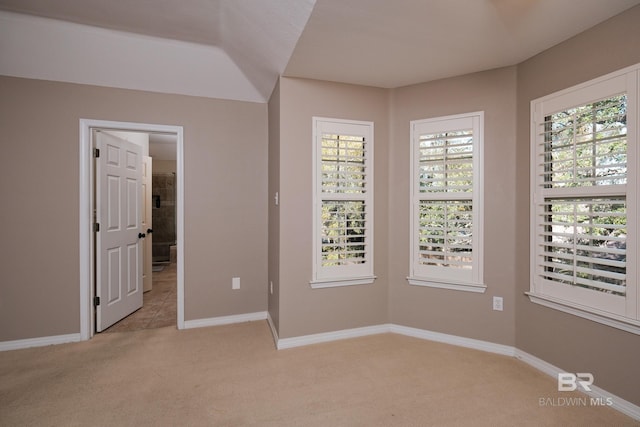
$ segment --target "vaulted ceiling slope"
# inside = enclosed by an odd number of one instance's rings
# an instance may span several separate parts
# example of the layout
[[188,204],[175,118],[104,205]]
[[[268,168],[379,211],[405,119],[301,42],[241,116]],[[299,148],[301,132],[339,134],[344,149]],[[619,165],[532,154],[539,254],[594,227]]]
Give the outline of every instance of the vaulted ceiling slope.
[[[269,98],[278,77],[283,71],[312,10],[315,0],[136,0],[119,1],[97,0],[0,0],[0,9],[11,13],[0,14],[0,74],[22,75],[29,77],[195,95],[263,102]],[[50,19],[31,19],[25,14]],[[37,68],[35,64],[37,58],[43,59]],[[92,68],[94,63],[100,63],[100,69]]]
[[267,101],[279,75],[299,77],[391,88],[518,63],[599,23],[638,4],[640,0],[156,0],[109,1],[105,0],[0,0],[0,28],[0,74],[174,93],[259,102]]

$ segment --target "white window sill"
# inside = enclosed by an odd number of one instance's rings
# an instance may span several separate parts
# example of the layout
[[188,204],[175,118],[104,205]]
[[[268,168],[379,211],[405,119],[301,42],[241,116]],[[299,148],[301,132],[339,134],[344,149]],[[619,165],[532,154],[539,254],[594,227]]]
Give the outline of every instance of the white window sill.
[[577,304],[572,303],[568,301],[562,300],[546,295],[536,294],[532,292],[525,292],[531,302],[538,304],[570,314],[574,315],[615,328],[620,329],[640,336],[640,321],[636,321],[618,316],[608,313],[602,312]]
[[348,278],[340,279],[336,278],[328,279],[322,279],[310,281],[311,288],[316,289],[336,287],[349,286],[359,285],[370,284],[374,282],[377,276],[364,276],[366,277]]
[[427,278],[417,277],[406,277],[410,285],[421,286],[444,289],[480,293],[484,293],[487,288],[485,284],[465,282],[441,281]]

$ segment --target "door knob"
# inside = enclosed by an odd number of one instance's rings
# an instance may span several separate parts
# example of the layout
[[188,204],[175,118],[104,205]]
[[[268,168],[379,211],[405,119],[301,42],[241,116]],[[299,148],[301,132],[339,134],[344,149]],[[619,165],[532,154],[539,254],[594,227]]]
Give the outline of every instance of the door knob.
[[138,238],[145,238],[146,234],[145,236],[145,233],[139,233],[138,236]]
[[154,231],[150,228],[147,229],[147,234],[150,234]]

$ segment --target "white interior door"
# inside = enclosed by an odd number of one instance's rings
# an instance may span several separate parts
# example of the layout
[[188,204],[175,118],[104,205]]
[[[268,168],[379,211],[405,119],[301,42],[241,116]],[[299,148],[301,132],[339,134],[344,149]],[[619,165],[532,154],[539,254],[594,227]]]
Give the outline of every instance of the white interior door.
[[96,161],[96,222],[100,225],[96,235],[96,330],[100,332],[140,308],[143,303],[143,288],[142,277],[143,267],[141,215],[142,189],[142,150],[140,146],[103,132],[97,131],[95,140],[99,155]]
[[144,292],[152,290],[152,245],[153,241],[152,228],[152,158],[148,156],[143,156],[143,198],[142,228],[146,236],[143,241],[143,288]]

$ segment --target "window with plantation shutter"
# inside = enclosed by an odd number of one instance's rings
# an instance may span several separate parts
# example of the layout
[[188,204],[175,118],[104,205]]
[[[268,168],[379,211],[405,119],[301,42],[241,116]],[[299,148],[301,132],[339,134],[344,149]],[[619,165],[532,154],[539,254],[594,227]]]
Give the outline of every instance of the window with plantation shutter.
[[532,101],[531,150],[531,190],[532,194],[531,219],[531,290],[529,294],[532,301],[640,334],[638,285],[637,212],[638,152],[638,67],[632,67],[585,84]]
[[482,282],[482,164],[481,160],[483,112],[421,120],[411,122],[411,227],[412,233],[410,275],[408,279],[411,284],[477,292],[484,292],[485,287]]
[[313,117],[314,166],[314,217],[313,244],[314,250],[313,277],[311,284],[314,288],[372,283],[374,279],[373,270],[373,123],[321,118]]

